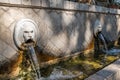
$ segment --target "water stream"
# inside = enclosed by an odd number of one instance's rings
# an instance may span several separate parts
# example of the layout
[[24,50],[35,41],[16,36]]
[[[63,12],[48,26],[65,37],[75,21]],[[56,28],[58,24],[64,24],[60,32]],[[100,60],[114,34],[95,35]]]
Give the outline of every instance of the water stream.
[[39,62],[35,52],[34,47],[30,45],[29,47],[28,45],[29,52],[28,50],[29,54],[28,53],[32,67],[35,72],[36,76],[35,80],[62,80],[74,78],[79,76],[82,75],[82,72],[75,74],[68,70],[64,68],[62,68],[59,66],[60,67],[55,67],[50,75],[51,76],[44,78],[46,77],[41,77],[40,70]]
[[[34,49],[33,45],[29,45],[28,48],[28,52],[30,53],[28,53],[32,67],[32,68],[35,72],[36,75],[35,80],[62,80],[71,79],[79,76],[84,73],[79,72],[81,73],[79,73],[75,74],[70,71],[66,69],[61,67],[61,66],[53,68],[53,70],[49,76],[47,77],[42,77],[40,73],[40,67],[38,59]],[[120,54],[120,49],[108,49],[106,41],[103,34],[102,33],[98,33],[98,38],[102,41],[103,45],[103,49],[104,47],[103,51],[106,53],[104,57],[104,61],[106,61],[107,54],[108,55],[118,55],[119,52]]]
[[105,51],[109,50],[108,49],[105,38],[104,37],[102,33],[98,33],[98,37],[102,40],[104,47]]
[[[14,76],[14,74],[12,79],[12,77],[8,77],[8,74],[3,76],[4,75],[0,76],[0,80],[82,80],[89,76],[90,75],[94,73],[98,70],[99,70],[103,67],[105,66],[101,64],[101,58],[103,59],[104,54],[103,56],[98,56],[100,57],[96,60],[92,58],[94,57],[90,55],[95,54],[91,52],[91,53],[87,54],[89,55],[89,59],[87,55],[86,57],[82,55],[82,54],[74,58],[72,58],[66,61],[63,61],[59,63],[52,65],[49,66],[44,68],[36,67],[41,64],[39,62],[38,64],[39,57],[37,56],[36,55],[37,52],[35,51],[33,46],[29,46],[29,50],[27,54],[25,51],[24,55],[20,55],[23,56],[23,61],[18,68],[20,68],[19,74],[15,74],[18,76]],[[105,65],[110,63],[116,59],[118,59],[114,57],[116,56],[107,56],[107,59]],[[1,71],[6,69],[6,67],[4,67],[5,69],[1,69]],[[32,63],[31,65],[30,63],[30,59]],[[33,65],[33,69],[32,67]]]
[[62,80],[71,79],[79,76],[83,74],[82,72],[76,74],[71,72],[71,71],[68,70],[59,66],[57,67],[55,67],[49,77],[43,78],[45,77],[41,77],[40,80]]
[[107,55],[111,55],[116,56],[120,54],[120,49],[113,48],[109,49],[108,49],[106,41],[102,33],[98,33],[98,38],[101,39],[102,42],[104,47],[103,52],[107,53],[105,54],[105,58]]
[[29,56],[32,67],[36,74],[36,79],[40,79],[41,76],[40,72],[40,68],[39,64],[38,59],[33,46],[31,45],[29,46],[28,47],[30,53],[28,54]]

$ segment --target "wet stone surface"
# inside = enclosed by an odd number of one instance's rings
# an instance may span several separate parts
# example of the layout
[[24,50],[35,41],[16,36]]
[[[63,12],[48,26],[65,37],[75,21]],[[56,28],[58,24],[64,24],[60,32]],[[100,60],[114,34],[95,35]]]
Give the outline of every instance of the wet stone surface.
[[[40,76],[41,76],[40,80],[82,80],[86,78],[100,70],[104,67],[110,64],[119,58],[118,56],[108,56],[106,57],[106,61],[104,61],[104,53],[103,55],[100,51],[101,55],[97,58],[93,58],[94,52],[92,51],[87,54],[88,53],[81,53],[80,55],[73,57],[70,58],[65,60],[66,61],[61,61],[58,63],[50,65],[48,65],[44,67],[40,68]],[[5,71],[1,71],[6,69],[1,69],[0,74],[0,80],[4,79],[15,80],[36,80],[36,74],[34,70],[33,71],[32,66],[30,62],[29,58],[27,54],[27,52],[20,52],[23,53],[19,56],[21,57],[19,61],[18,59],[16,66],[17,65],[15,68],[17,68],[12,70],[17,71],[17,74],[13,73],[16,75],[9,74],[12,72],[7,73],[7,70],[6,73],[1,73]],[[41,66],[41,60],[44,60],[39,57],[40,56],[42,55],[38,54],[37,53],[38,61],[40,64]],[[48,57],[44,57],[42,58],[46,58]],[[18,67],[19,69],[19,70],[17,69]],[[53,59],[52,57],[51,59]]]
[[[106,60],[106,62],[103,66],[102,62],[103,56],[102,54],[98,59],[91,58],[90,56],[88,57],[86,57],[82,55],[79,56],[74,58],[72,58],[66,61],[62,61],[62,62],[49,66],[45,68],[41,68],[40,70],[41,76],[42,76],[40,80],[57,80],[55,79],[60,80],[81,80],[86,78],[90,75],[101,69],[102,69],[102,67],[106,66],[118,58],[114,56],[108,56]],[[24,79],[29,80],[34,80],[33,76],[34,78],[35,76],[35,72],[32,70],[30,65],[28,61],[27,63],[27,59],[23,59],[25,60],[23,61],[21,66],[21,70],[17,77],[13,78],[13,80],[17,79],[26,80]]]

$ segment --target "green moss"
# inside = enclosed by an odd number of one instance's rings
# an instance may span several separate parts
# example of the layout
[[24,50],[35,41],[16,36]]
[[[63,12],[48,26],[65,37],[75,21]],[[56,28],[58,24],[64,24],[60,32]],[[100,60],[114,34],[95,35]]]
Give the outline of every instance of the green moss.
[[[97,71],[101,69],[117,59],[118,59],[118,57],[112,56],[110,56],[106,57],[106,59],[105,64],[104,61],[103,61],[104,59],[104,54],[102,54],[96,59],[92,57],[94,56],[88,56],[92,54],[89,54],[87,55],[82,54],[76,57],[74,57],[66,61],[61,61],[60,63],[46,67],[47,68],[42,68],[40,69],[41,73],[41,74],[43,77],[47,77],[50,76],[50,75],[54,68],[59,66],[72,72],[76,74],[80,72],[83,72],[83,74],[75,78],[71,79],[72,80],[82,80],[90,75],[95,73]],[[13,80],[19,79],[24,80],[34,80],[35,73],[34,73],[28,60],[28,58],[27,60],[25,56],[23,59],[23,60],[22,64],[20,66],[22,70],[20,72],[18,76],[13,79],[10,80]],[[64,74],[67,74],[65,71]],[[91,53],[93,54],[95,53]],[[104,63],[103,65],[102,63],[103,63]]]

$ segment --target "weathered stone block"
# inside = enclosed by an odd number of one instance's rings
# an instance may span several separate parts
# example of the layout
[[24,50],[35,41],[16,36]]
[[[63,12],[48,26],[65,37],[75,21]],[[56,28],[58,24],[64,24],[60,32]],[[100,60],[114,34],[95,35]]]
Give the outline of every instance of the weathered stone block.
[[70,1],[64,1],[64,9],[70,9]]
[[25,5],[31,5],[31,0],[22,0],[22,4]]
[[103,9],[99,12],[108,13],[109,11],[109,9],[105,7],[100,7]]
[[87,4],[81,4],[83,3],[79,4],[79,10],[88,11],[89,7]]
[[87,10],[92,11],[94,11],[95,13],[96,9],[96,6],[92,5],[89,5],[89,9]]
[[102,7],[98,6],[95,6],[96,10],[94,11],[97,12],[108,13],[109,11],[109,9],[101,6]]
[[11,8],[7,7],[4,7],[4,6],[0,8],[1,9],[5,12],[6,12]]
[[59,8],[64,8],[64,0],[57,0],[56,3],[56,7]]
[[54,0],[49,0],[50,2],[50,7],[55,8],[56,8],[56,4],[58,4],[56,2],[58,1]]
[[120,66],[119,68],[120,62],[119,63],[120,59],[118,62],[118,60],[116,61],[105,68],[105,69],[110,71],[111,72],[113,73],[106,78],[109,80],[120,80],[120,76],[119,78],[120,74]]
[[117,9],[111,9],[110,7],[109,12],[109,13],[113,13],[113,14],[117,13]]
[[74,4],[74,8],[75,10],[79,10],[79,3],[75,2]]
[[7,62],[9,60],[6,58],[2,55],[0,55],[0,66]]
[[97,12],[101,12],[103,8],[98,6],[96,6],[96,10]]
[[4,56],[9,59],[13,58],[16,54],[17,53],[16,50],[15,50],[10,46],[8,45],[6,49],[2,54]]
[[6,11],[2,8],[0,8],[0,16],[2,16],[5,12]]
[[86,79],[84,80],[98,80],[97,75],[98,77],[98,75],[102,77],[100,80],[120,80],[120,76],[119,78],[120,74],[120,68],[118,67],[120,63],[120,60],[118,60],[108,66],[99,71],[93,75],[89,77]]
[[5,12],[2,16],[1,14],[0,23],[4,24],[3,25],[3,26],[8,27],[9,27],[9,26],[14,20],[15,19],[11,18],[11,14],[13,13],[8,14],[10,13]]
[[0,0],[1,3],[9,3],[9,0]]
[[103,70],[98,71],[96,74],[101,76],[104,77],[104,80],[107,79],[112,78],[115,74],[116,73],[108,70],[103,69]]
[[107,67],[110,69],[112,68],[113,70],[114,68],[120,70],[119,67],[120,69],[120,59],[116,61]]
[[71,7],[68,8],[73,9],[75,10],[75,2],[69,2],[69,6]]
[[42,7],[50,7],[50,0],[42,0]]
[[0,38],[2,38],[3,32],[5,32],[7,30],[7,26],[6,28],[0,21],[1,24],[0,29],[0,36],[1,34]]
[[53,36],[51,39],[51,41],[54,45],[56,47],[61,51],[63,52],[61,53],[65,53],[66,52],[68,47],[67,43],[67,39],[65,34],[63,33],[64,34],[60,34],[57,36]]
[[31,5],[34,6],[40,6],[40,0],[31,0]]
[[7,44],[3,41],[2,41],[0,37],[0,54],[2,54],[3,53],[6,48],[7,50]]
[[62,53],[55,45],[53,42],[52,43],[50,39],[45,46],[44,50],[42,51],[44,51],[49,55],[56,56],[57,57],[62,55],[59,53]]
[[40,0],[40,6],[42,6],[42,0]]
[[116,61],[113,63],[119,66],[117,67],[120,67],[120,59]]
[[112,80],[120,80],[120,71],[119,71],[115,74],[114,78],[116,78]]
[[118,8],[117,10],[117,14],[120,14],[120,10]]
[[10,4],[21,4],[21,0],[9,0],[10,2]]
[[93,75],[85,79],[86,80],[105,80],[104,77],[100,76],[96,74]]
[[12,48],[14,44],[12,43],[13,39],[12,41],[13,36],[9,29],[6,29],[1,35],[0,33],[0,38],[4,43],[5,41],[6,46],[10,45]]

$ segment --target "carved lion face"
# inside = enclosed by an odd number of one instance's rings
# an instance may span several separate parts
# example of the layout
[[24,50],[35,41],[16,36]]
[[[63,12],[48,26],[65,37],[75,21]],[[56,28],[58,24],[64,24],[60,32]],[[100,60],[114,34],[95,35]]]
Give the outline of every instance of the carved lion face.
[[24,40],[25,42],[30,39],[34,39],[35,37],[35,33],[33,25],[34,26],[32,23],[27,23],[25,24],[24,25],[23,30],[23,34]]

